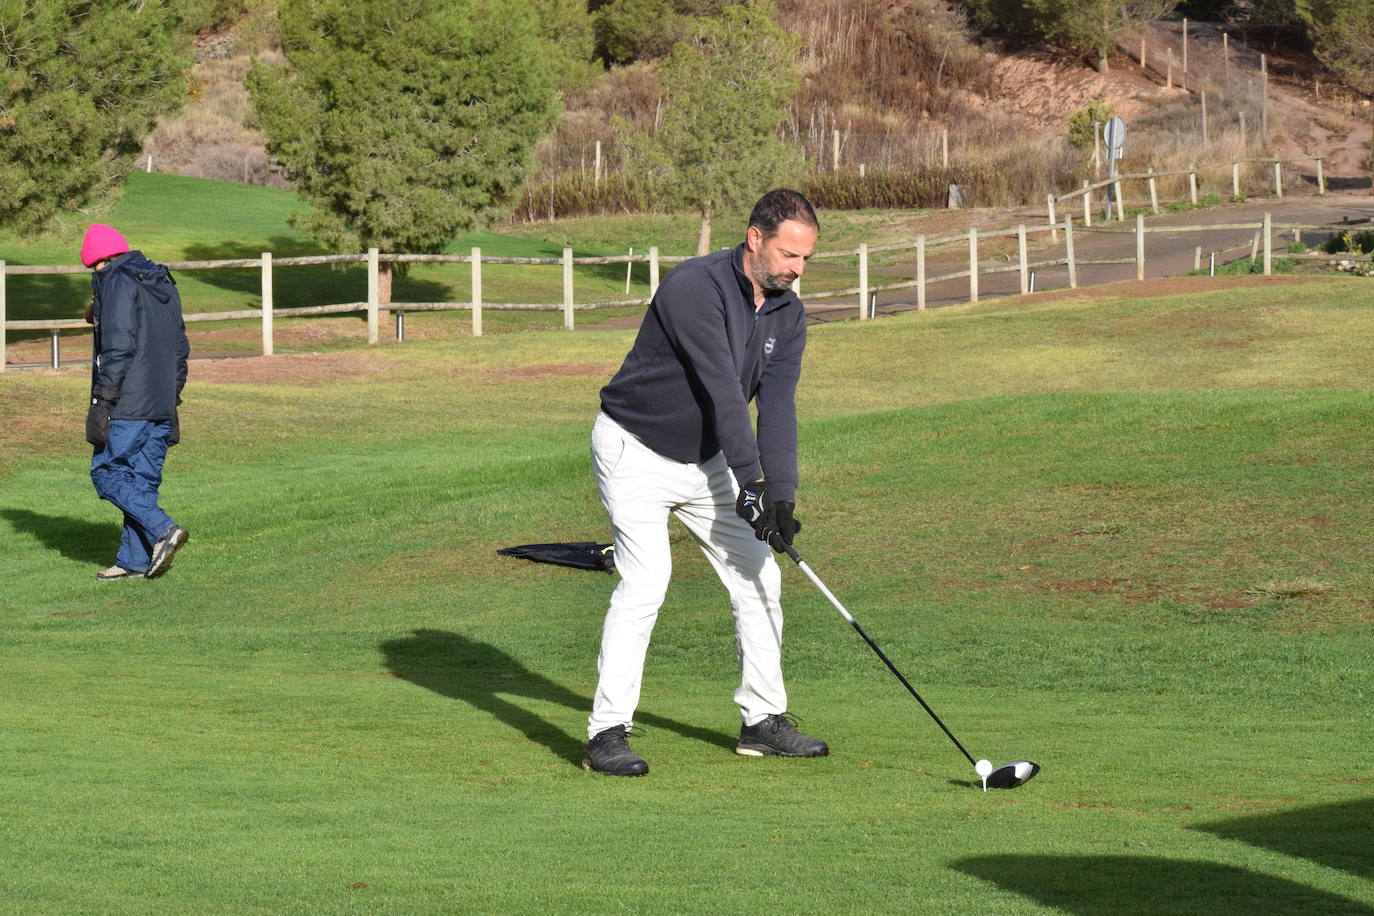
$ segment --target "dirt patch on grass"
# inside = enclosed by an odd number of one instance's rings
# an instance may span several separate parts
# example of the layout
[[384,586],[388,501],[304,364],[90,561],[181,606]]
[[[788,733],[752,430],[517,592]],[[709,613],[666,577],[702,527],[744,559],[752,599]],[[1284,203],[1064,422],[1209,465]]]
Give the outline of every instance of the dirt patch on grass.
[[393,368],[391,364],[369,353],[354,351],[341,352],[297,354],[278,354],[271,357],[258,356],[192,360],[188,368],[189,383],[276,384],[307,386],[338,382],[374,379],[386,374]]

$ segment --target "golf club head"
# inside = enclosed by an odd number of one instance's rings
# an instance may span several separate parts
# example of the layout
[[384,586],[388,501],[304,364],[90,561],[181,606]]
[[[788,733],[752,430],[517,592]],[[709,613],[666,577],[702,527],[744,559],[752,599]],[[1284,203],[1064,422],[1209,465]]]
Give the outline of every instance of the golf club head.
[[983,788],[985,792],[988,788],[1002,789],[1010,789],[1019,786],[1028,781],[1038,773],[1040,768],[1038,764],[1023,760],[1008,763],[996,769],[983,778]]

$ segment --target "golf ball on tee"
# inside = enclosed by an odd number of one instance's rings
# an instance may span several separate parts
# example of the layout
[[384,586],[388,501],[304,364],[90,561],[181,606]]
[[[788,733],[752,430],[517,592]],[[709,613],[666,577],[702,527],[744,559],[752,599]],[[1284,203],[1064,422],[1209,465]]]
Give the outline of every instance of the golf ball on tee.
[[985,778],[992,773],[993,767],[990,761],[986,759],[979,759],[975,765],[975,772],[980,778]]

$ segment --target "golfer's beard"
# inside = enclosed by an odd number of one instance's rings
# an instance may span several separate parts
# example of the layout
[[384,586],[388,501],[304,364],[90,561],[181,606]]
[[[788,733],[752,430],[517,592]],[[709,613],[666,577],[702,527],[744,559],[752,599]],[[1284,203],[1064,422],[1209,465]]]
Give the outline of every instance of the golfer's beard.
[[790,289],[793,280],[786,279],[786,275],[767,273],[761,266],[755,269],[753,278],[760,288],[767,291],[782,291]]

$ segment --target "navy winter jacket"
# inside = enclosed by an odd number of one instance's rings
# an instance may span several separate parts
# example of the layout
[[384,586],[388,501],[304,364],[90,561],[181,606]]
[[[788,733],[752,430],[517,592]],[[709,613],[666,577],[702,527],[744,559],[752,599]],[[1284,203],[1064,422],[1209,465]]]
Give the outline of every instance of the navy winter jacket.
[[[795,394],[806,338],[806,320],[802,302],[791,290],[769,293],[762,307],[755,311],[752,284],[743,269],[743,245],[682,262],[667,275],[650,305],[635,342],[618,373],[601,391],[602,410],[657,454],[682,462],[702,462],[720,451],[741,485],[766,476],[773,498],[793,501],[798,480]],[[749,402],[756,399],[758,415],[757,438],[751,421]]]
[[92,397],[112,402],[111,419],[174,420],[178,396],[186,381],[189,350],[178,291],[166,266],[151,262],[137,250],[118,255],[107,267],[92,273],[94,334],[93,339]]

